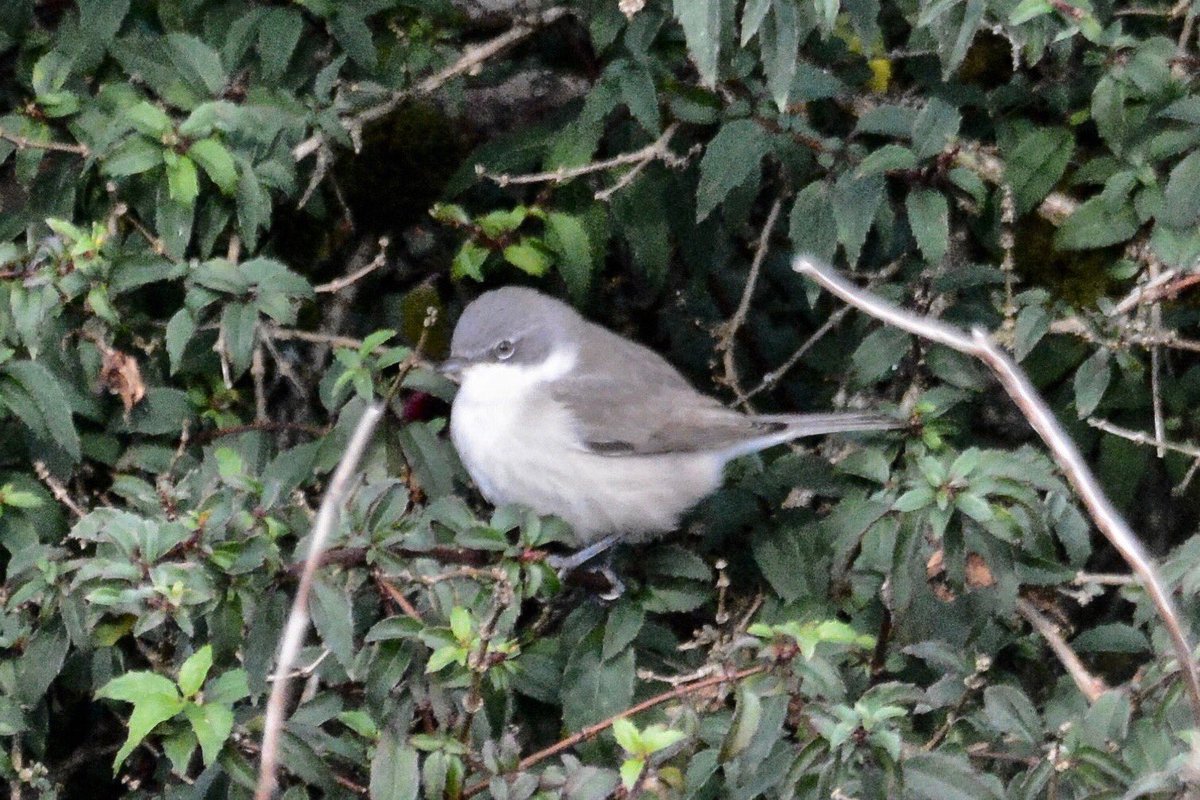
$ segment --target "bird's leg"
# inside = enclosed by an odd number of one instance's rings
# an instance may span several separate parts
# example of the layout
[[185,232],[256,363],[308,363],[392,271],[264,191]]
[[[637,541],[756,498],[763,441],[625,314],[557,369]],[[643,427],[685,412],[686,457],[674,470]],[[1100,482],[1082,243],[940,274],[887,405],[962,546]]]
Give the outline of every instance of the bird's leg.
[[607,551],[620,541],[620,535],[612,534],[598,540],[568,556],[552,556],[547,559],[547,563],[553,568],[557,570],[560,576],[564,575],[578,568],[598,555]]

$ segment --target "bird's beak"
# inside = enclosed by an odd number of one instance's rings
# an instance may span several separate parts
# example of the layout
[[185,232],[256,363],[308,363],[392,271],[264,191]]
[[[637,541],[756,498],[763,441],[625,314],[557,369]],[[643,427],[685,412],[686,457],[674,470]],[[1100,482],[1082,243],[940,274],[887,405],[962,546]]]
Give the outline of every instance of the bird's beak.
[[437,368],[439,372],[448,378],[455,381],[459,380],[463,371],[470,365],[470,361],[465,358],[451,356],[439,364]]

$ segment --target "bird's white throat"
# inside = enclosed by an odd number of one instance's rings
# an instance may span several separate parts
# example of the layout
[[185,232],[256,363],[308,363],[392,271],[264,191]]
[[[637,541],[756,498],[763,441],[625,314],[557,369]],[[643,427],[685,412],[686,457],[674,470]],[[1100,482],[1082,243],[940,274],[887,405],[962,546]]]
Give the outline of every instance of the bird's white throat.
[[464,464],[485,496],[494,503],[512,502],[511,492],[501,490],[506,480],[499,474],[508,465],[530,468],[543,454],[557,452],[554,448],[575,445],[575,435],[564,414],[558,420],[546,407],[549,395],[540,391],[547,384],[565,376],[575,365],[577,358],[574,349],[558,348],[545,360],[537,364],[489,363],[471,365],[463,370],[460,387],[454,401],[451,418],[451,436]]

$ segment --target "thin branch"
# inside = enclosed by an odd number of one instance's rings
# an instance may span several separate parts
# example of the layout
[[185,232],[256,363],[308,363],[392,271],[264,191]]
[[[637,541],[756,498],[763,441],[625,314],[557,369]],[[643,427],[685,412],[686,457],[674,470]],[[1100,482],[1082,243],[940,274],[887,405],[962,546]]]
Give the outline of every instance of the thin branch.
[[1146,298],[1156,297],[1156,290],[1173,280],[1180,272],[1175,269],[1168,269],[1162,271],[1145,283],[1137,286],[1113,306],[1108,312],[1108,316],[1118,316],[1126,313],[1143,303]]
[[1122,427],[1101,418],[1089,418],[1087,421],[1089,425],[1112,435],[1120,437],[1138,444],[1158,447],[1200,459],[1200,447],[1157,439],[1145,433]]
[[[611,727],[613,723],[674,699],[680,698],[714,686],[740,681],[769,669],[769,664],[759,664],[741,670],[731,675],[720,674],[692,683],[679,686],[655,696],[622,711],[600,722],[594,724],[522,759],[517,766],[517,771],[523,771],[551,757],[595,736]],[[489,784],[485,781],[470,786],[462,794],[462,798],[469,798],[485,790]]]
[[90,150],[86,145],[34,140],[17,134],[12,133],[0,128],[0,138],[13,144],[19,149],[38,149],[48,151],[69,153],[85,157],[90,156]]
[[259,774],[254,796],[256,800],[271,800],[276,789],[279,746],[290,682],[288,676],[298,655],[309,624],[308,599],[326,542],[331,535],[341,508],[357,473],[358,464],[370,442],[372,434],[384,411],[382,404],[371,404],[365,408],[326,492],[310,535],[310,543],[301,577],[283,634],[274,674],[283,676],[273,684],[266,709]]
[[1009,357],[980,329],[973,330],[970,336],[953,326],[938,320],[919,317],[851,284],[832,269],[806,256],[798,256],[793,265],[796,271],[809,277],[844,301],[889,324],[979,359],[992,369],[1000,383],[1047,446],[1062,472],[1073,487],[1098,527],[1135,573],[1154,604],[1171,640],[1196,722],[1200,725],[1200,680],[1189,643],[1173,601],[1162,582],[1154,565],[1139,540],[1102,490],[1080,452],[1029,380]]
[[1087,573],[1080,571],[1072,580],[1072,584],[1084,586],[1089,585],[1122,586],[1132,585],[1136,583],[1134,576],[1125,574],[1109,574]]
[[481,163],[476,165],[476,174],[494,182],[500,186],[532,184],[549,182],[557,184],[566,182],[585,175],[601,172],[625,165],[638,165],[638,169],[655,160],[661,160],[670,165],[681,158],[672,152],[669,147],[670,140],[678,129],[678,123],[673,123],[653,142],[637,150],[622,154],[606,159],[571,168],[563,167],[543,172],[513,175],[502,173],[488,173]]
[[379,238],[379,252],[372,261],[359,269],[332,281],[314,286],[314,293],[335,293],[353,284],[387,264],[387,249],[390,243],[389,238],[385,236]]
[[1039,612],[1034,605],[1024,598],[1018,598],[1016,602],[1017,611],[1046,641],[1080,691],[1090,703],[1095,703],[1108,688],[1102,679],[1091,674],[1075,652],[1071,648],[1055,624]]
[[33,464],[36,475],[48,488],[56,500],[65,506],[78,518],[82,518],[86,513],[74,500],[70,495],[64,484],[51,474],[45,463],[37,459]]
[[[485,43],[466,48],[463,53],[455,62],[421,81],[414,87],[395,92],[386,101],[345,118],[341,121],[351,131],[360,130],[365,124],[388,115],[408,98],[432,93],[450,80],[463,74],[473,72],[484,62],[527,37],[536,31],[564,17],[568,12],[566,8],[557,6],[547,10],[530,20],[516,23],[506,32]],[[323,135],[318,133],[294,147],[292,152],[293,160],[299,161],[322,148]]]
[[734,392],[739,404],[745,407],[749,401],[741,387],[734,355],[736,335],[744,323],[750,308],[752,296],[756,287],[764,260],[769,248],[770,238],[781,211],[784,198],[780,195],[774,201],[761,231],[745,285],[737,308],[732,316],[721,328],[715,350],[722,355],[723,369],[723,382]]
[[301,341],[328,346],[343,347],[356,349],[362,346],[362,340],[334,334],[328,334],[274,326],[269,326],[266,330],[269,336],[275,339]]

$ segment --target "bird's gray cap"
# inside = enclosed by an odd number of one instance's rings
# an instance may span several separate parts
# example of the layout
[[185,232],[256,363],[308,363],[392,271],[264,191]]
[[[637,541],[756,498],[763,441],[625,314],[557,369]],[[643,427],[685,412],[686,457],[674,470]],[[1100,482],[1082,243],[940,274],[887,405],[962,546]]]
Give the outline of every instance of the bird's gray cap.
[[[504,360],[514,364],[537,364],[545,360],[555,348],[574,342],[584,321],[575,310],[563,302],[530,289],[521,287],[505,287],[484,293],[466,307],[456,325],[451,342],[451,358],[443,365],[447,372],[459,371],[472,364]],[[496,349],[506,342],[513,350],[506,356]]]

